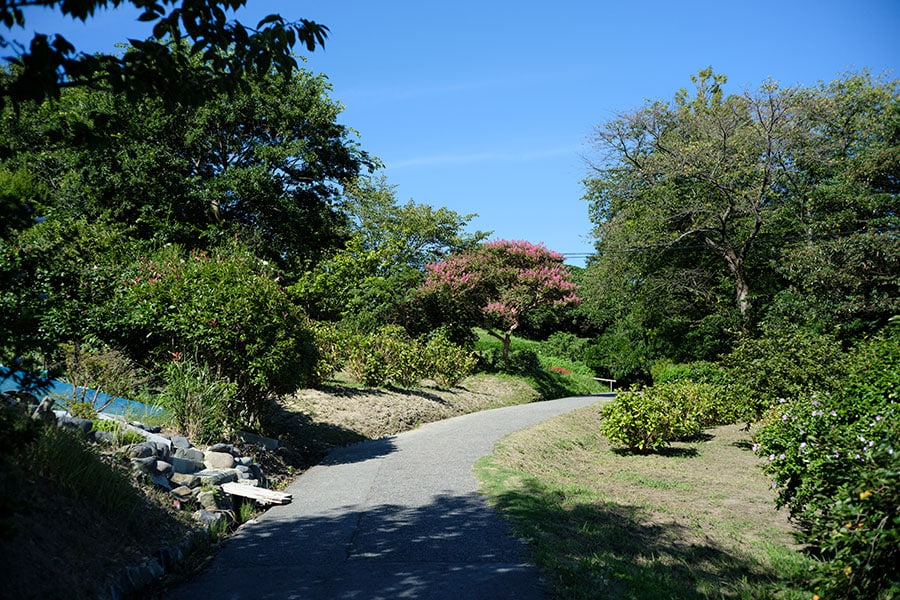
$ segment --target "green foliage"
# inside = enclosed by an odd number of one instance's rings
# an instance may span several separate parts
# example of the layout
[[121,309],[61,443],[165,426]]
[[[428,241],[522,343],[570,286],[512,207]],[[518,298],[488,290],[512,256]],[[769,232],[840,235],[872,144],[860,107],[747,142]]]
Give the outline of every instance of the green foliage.
[[[146,39],[132,39],[125,54],[82,53],[60,34],[36,33],[27,46],[0,35],[0,47],[12,46],[16,57],[8,59],[15,67],[0,80],[0,108],[8,99],[15,103],[58,97],[63,88],[73,86],[104,87],[133,99],[145,95],[159,95],[174,106],[204,98],[211,93],[236,91],[245,85],[246,74],[267,74],[273,69],[288,75],[298,66],[292,49],[298,42],[310,51],[323,45],[328,33],[328,27],[306,19],[288,23],[278,15],[270,15],[251,27],[227,18],[226,13],[243,7],[247,0],[185,0],[162,3],[149,3],[137,0],[116,1],[112,5],[129,4],[142,10],[138,20],[152,26]],[[98,10],[109,6],[107,0],[49,0],[43,4],[71,18],[86,21]],[[25,26],[29,2],[16,0],[0,4],[0,20],[6,27]],[[190,58],[195,55],[201,57],[205,68],[198,70],[192,66]]]
[[706,361],[697,361],[689,363],[675,363],[669,360],[660,360],[653,363],[651,367],[651,374],[653,385],[675,381],[691,381],[700,383],[723,384],[727,382],[727,372],[717,363]]
[[466,377],[472,373],[477,363],[477,357],[471,352],[449,340],[445,334],[439,332],[438,334],[430,337],[422,349],[425,362],[432,378],[443,388],[451,388],[457,385]]
[[677,93],[671,101],[652,101],[597,128],[595,140],[605,160],[584,182],[598,248],[583,277],[584,313],[602,333],[590,361],[596,370],[622,380],[642,380],[653,361],[666,357],[679,362],[716,359],[740,341],[756,334],[764,323],[781,328],[795,325],[816,333],[828,332],[847,344],[877,331],[898,308],[900,272],[896,204],[900,167],[900,107],[898,81],[861,72],[810,87],[784,88],[766,81],[756,91],[726,94],[724,77],[706,68],[693,78],[694,89]]
[[227,416],[239,423],[251,424],[262,415],[269,395],[288,393],[311,381],[317,358],[315,346],[304,315],[291,303],[265,263],[238,247],[218,250],[210,254],[197,251],[189,253],[174,245],[162,249],[131,266],[114,301],[107,308],[110,336],[118,336],[122,346],[158,364],[185,356],[208,366],[216,375],[234,382],[237,386],[236,401],[226,406]]
[[112,442],[114,446],[123,446],[142,442],[146,439],[138,433],[130,430],[126,428],[123,422],[113,419],[99,419],[95,418],[93,421],[93,431],[102,431],[112,433]]
[[778,492],[777,503],[785,507],[806,527],[803,540],[821,550],[823,558],[817,569],[814,583],[822,597],[892,598],[900,586],[896,570],[900,549],[896,508],[900,499],[900,411],[900,339],[895,332],[888,331],[850,351],[847,370],[840,386],[830,390],[826,381],[823,391],[812,390],[782,401],[768,413],[756,437],[758,454],[766,459],[764,468]]
[[102,325],[104,319],[98,309],[112,294],[117,282],[118,264],[130,251],[122,228],[76,219],[62,221],[48,220],[0,240],[0,361],[7,363],[22,359],[26,368],[40,368],[60,361],[59,342],[66,340],[80,340],[88,337]]
[[[78,407],[86,414],[85,418],[94,419],[97,412],[101,412],[119,397],[131,396],[133,392],[146,383],[147,379],[136,365],[123,353],[113,349],[89,350],[69,341],[60,345],[60,349],[64,357],[65,365],[64,379],[73,386],[73,397],[66,399],[66,403],[71,405],[69,411],[75,416],[74,410]],[[101,391],[110,396],[109,400],[98,406],[97,398]],[[88,395],[88,389],[94,390],[92,394]]]
[[733,422],[735,410],[724,396],[719,386],[689,381],[675,381],[651,386],[639,391],[633,390],[619,393],[613,401],[603,408],[604,419],[600,431],[614,443],[636,452],[647,452],[656,451],[673,441],[689,438],[699,433],[703,427]]
[[827,391],[837,387],[843,376],[843,351],[837,340],[831,335],[820,335],[794,327],[767,330],[760,338],[743,340],[722,362],[728,374],[728,389],[735,402],[744,402],[747,412],[746,419],[754,419],[784,398],[795,398],[807,395],[812,391]]
[[589,344],[589,340],[585,338],[581,338],[574,334],[568,332],[558,331],[551,334],[541,345],[541,353],[546,355],[559,357],[574,361],[584,361],[586,351]]
[[433,379],[442,387],[451,388],[471,373],[477,361],[472,353],[452,342],[440,331],[428,338],[413,339],[401,326],[386,325],[371,333],[342,337],[341,342],[344,346],[342,352],[346,366],[352,377],[364,385],[380,387],[391,385],[404,388],[414,387],[424,379]]
[[125,472],[111,466],[103,461],[92,448],[88,446],[77,436],[62,428],[46,426],[41,428],[35,440],[25,448],[17,448],[17,453],[22,461],[36,474],[46,478],[58,485],[73,499],[86,500],[95,503],[110,516],[136,523],[140,516],[141,497],[135,488],[131,485]]
[[443,258],[452,252],[469,249],[487,235],[481,232],[467,234],[462,231],[474,215],[461,215],[448,209],[410,202],[404,205],[398,205],[394,189],[383,176],[378,178],[361,177],[345,184],[345,198],[342,208],[348,218],[349,238],[341,249],[302,275],[290,289],[292,296],[316,320],[353,320],[362,330],[371,331],[382,325],[402,323],[409,331],[424,331],[432,329],[442,321],[432,323],[411,300],[409,293],[422,283],[425,265]]
[[313,321],[311,325],[317,351],[317,358],[310,383],[319,384],[330,378],[344,367],[346,360],[347,350],[352,336],[346,329],[335,323]]
[[202,442],[210,442],[223,439],[232,432],[230,428],[236,424],[232,418],[241,412],[240,407],[235,405],[237,385],[211,370],[209,366],[186,358],[179,358],[166,363],[162,374],[165,385],[158,398],[162,406],[172,414],[176,425],[181,432],[190,439]]
[[392,384],[401,387],[410,387],[419,383],[425,374],[425,362],[417,342],[409,337],[403,328],[398,326],[385,326],[371,334],[359,335],[349,343],[347,366],[354,378],[364,385],[371,386],[384,386]]

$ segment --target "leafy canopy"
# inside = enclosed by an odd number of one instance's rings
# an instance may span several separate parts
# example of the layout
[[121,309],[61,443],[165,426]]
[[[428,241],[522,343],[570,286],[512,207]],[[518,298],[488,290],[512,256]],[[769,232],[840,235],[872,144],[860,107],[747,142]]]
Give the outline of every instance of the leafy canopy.
[[[132,98],[153,94],[176,103],[204,97],[209,93],[235,90],[245,84],[245,76],[267,74],[272,69],[288,75],[298,66],[291,49],[300,42],[309,52],[324,44],[329,28],[305,18],[291,23],[276,14],[266,16],[253,27],[229,19],[227,14],[246,6],[246,0],[3,0],[0,4],[0,20],[7,29],[26,26],[26,10],[38,7],[57,9],[64,15],[86,22],[99,10],[130,5],[141,11],[138,20],[152,25],[150,36],[144,40],[130,39],[128,51],[121,55],[83,53],[61,35],[36,33],[26,47],[10,37],[0,35],[0,48],[11,48],[17,54],[10,60],[15,69],[0,81],[0,104],[8,99],[14,102],[58,97],[63,87],[88,86],[125,94]],[[192,56],[200,56],[204,66],[199,72],[191,63]]]

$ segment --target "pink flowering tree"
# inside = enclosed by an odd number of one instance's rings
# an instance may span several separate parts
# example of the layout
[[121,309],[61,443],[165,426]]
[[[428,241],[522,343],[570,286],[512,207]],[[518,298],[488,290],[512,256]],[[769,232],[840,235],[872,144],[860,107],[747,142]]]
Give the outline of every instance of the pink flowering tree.
[[503,357],[507,359],[512,335],[530,312],[542,307],[572,305],[582,302],[576,293],[577,287],[563,263],[563,256],[541,245],[522,241],[497,240],[485,243],[471,250],[453,255],[444,261],[427,265],[426,280],[418,290],[425,295],[438,295],[445,305],[453,307],[455,313],[469,324],[482,327],[503,343]]

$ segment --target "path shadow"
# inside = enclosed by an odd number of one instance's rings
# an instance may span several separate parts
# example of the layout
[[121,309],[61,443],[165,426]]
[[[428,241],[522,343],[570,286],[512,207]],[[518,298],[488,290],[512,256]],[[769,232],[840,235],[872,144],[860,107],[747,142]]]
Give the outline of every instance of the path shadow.
[[[521,489],[499,495],[497,505],[520,535],[537,541],[534,552],[551,557],[543,575],[558,583],[553,596],[571,598],[632,598],[636,600],[666,598],[707,599],[711,589],[725,597],[742,597],[740,587],[749,581],[766,584],[769,590],[784,590],[793,584],[785,577],[736,548],[723,547],[705,535],[698,534],[696,528],[671,521],[666,522],[650,521],[642,507],[618,504],[572,503],[534,481],[525,483]],[[562,546],[553,540],[567,540]]]
[[239,599],[303,598],[309,600],[404,598],[436,600],[492,600],[510,598],[533,599],[543,598],[539,574],[527,561],[526,545],[512,536],[510,526],[476,494],[461,496],[438,496],[425,506],[380,505],[363,511],[351,506],[322,515],[296,516],[269,511],[265,519],[247,526],[226,542],[207,570],[177,589],[164,591],[159,597],[173,600],[203,597]]

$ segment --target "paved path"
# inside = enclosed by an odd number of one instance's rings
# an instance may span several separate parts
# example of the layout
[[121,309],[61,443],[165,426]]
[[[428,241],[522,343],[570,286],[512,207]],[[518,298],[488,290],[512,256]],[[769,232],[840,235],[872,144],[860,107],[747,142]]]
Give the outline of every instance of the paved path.
[[512,537],[504,521],[478,494],[472,467],[477,458],[491,453],[495,442],[505,435],[599,400],[600,396],[554,400],[485,411],[430,424],[410,432],[335,450],[320,464],[300,476],[287,490],[294,495],[292,504],[272,508],[230,538],[205,571],[169,594],[165,598],[198,600],[277,599],[368,600],[405,598],[466,600],[535,599],[545,598],[536,569],[526,561],[523,543]]

